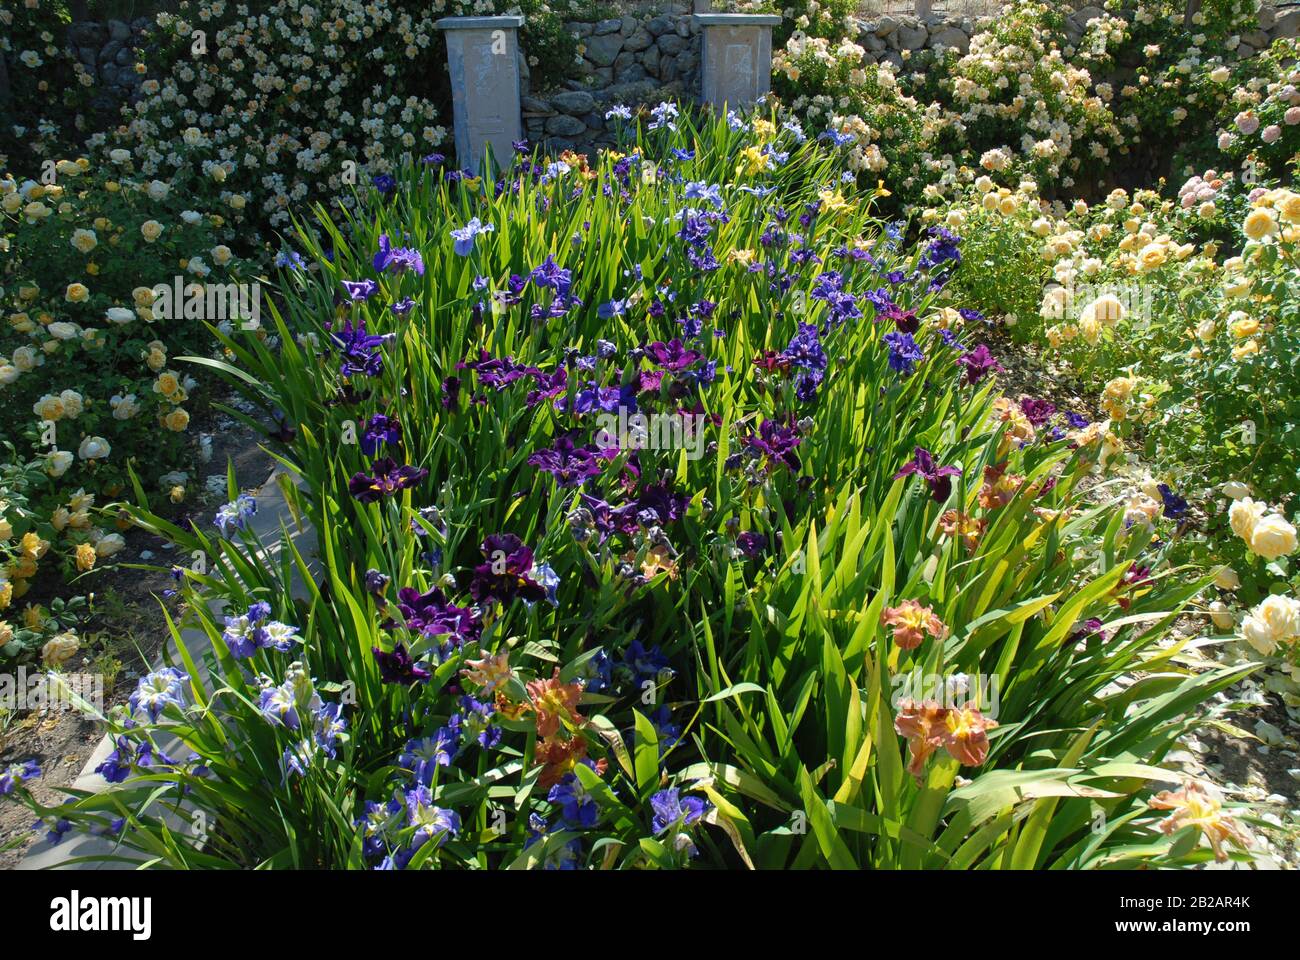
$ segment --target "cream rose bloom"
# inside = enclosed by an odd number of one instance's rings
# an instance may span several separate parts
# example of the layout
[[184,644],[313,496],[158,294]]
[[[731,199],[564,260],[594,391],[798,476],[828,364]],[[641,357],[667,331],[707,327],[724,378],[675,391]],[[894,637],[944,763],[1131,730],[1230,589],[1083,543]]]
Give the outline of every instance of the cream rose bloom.
[[1266,512],[1267,504],[1255,501],[1248,496],[1234,501],[1229,510],[1229,518],[1230,526],[1234,534],[1249,543],[1252,535],[1257,524]]
[[42,648],[42,660],[47,668],[57,668],[61,666],[79,651],[80,645],[75,633],[69,631],[52,637]]
[[1235,618],[1227,605],[1220,601],[1214,601],[1208,607],[1212,624],[1219,630],[1232,630],[1236,624]]
[[1235,591],[1240,587],[1240,580],[1239,576],[1233,568],[1225,566],[1219,570],[1216,574],[1214,582],[1215,586],[1222,590]]
[[141,233],[146,242],[153,243],[161,236],[164,228],[158,221],[152,219],[145,222],[141,225]]
[[1244,620],[1241,627],[1242,636],[1255,650],[1264,655],[1270,655],[1281,644],[1294,640],[1300,630],[1300,602],[1293,598],[1279,595],[1273,595],[1264,599]]
[[1263,518],[1255,524],[1249,540],[1249,546],[1252,552],[1266,559],[1271,560],[1293,553],[1297,546],[1297,529],[1281,515],[1274,513]]
[[125,547],[125,540],[120,534],[112,533],[101,537],[95,544],[95,552],[98,558],[104,558],[111,557]]
[[93,230],[78,228],[73,233],[70,239],[70,245],[75,249],[84,254],[88,254],[95,249],[98,244],[97,236]]

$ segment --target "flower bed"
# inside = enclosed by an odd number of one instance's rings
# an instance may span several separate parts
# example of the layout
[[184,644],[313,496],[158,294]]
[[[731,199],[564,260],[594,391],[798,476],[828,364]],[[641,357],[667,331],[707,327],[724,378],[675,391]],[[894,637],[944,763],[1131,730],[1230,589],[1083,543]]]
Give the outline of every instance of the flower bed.
[[[697,121],[665,103],[613,153],[545,159],[520,156],[500,186],[431,164],[412,164],[341,229],[322,220],[285,250],[271,338],[223,334],[229,362],[207,362],[278,421],[282,458],[302,479],[290,505],[315,531],[317,568],[292,546],[275,563],[259,562],[251,497],[235,495],[207,530],[174,528],[141,502],[129,515],[205,564],[177,572],[183,597],[225,601],[223,621],[194,601],[177,625],[203,631],[213,650],[202,669],[178,641],[174,664],[152,672],[110,724],[117,749],[99,769],[109,789],[45,809],[24,791],[32,769],[14,766],[0,784],[31,804],[55,840],[76,828],[117,837],[116,856],[180,866],[419,867],[1069,867],[1171,865],[1248,856],[1249,836],[1232,811],[1198,785],[1159,793],[1160,763],[1189,722],[1188,710],[1251,669],[1181,673],[1163,641],[1180,610],[1210,581],[1171,564],[1162,521],[1125,531],[1117,514],[1081,499],[1080,482],[1112,454],[1103,426],[1034,398],[998,396],[996,360],[979,340],[979,316],[939,302],[963,256],[957,237],[936,226],[912,245],[873,213],[876,196],[846,190],[840,155],[773,117]],[[194,840],[164,826],[170,810],[208,825]]]

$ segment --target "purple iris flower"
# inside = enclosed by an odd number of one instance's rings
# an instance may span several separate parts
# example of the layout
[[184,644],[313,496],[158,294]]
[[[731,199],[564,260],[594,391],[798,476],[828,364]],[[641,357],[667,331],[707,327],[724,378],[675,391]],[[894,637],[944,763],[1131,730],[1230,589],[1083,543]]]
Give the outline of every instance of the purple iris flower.
[[662,833],[680,821],[683,826],[688,826],[696,822],[708,812],[710,804],[701,798],[693,796],[681,797],[677,788],[666,788],[653,795],[649,800],[653,813],[652,828],[656,834]]
[[953,466],[939,466],[930,451],[918,446],[914,452],[914,458],[903,466],[894,476],[894,480],[911,475],[917,475],[923,478],[929,486],[932,498],[938,503],[943,503],[950,496],[952,485],[951,477],[961,475],[961,468]]
[[969,385],[976,385],[984,379],[990,372],[1003,370],[1001,364],[997,362],[985,344],[981,344],[957,358],[957,362],[964,370],[965,382]]
[[1021,398],[1019,405],[1022,412],[1030,423],[1037,428],[1046,425],[1056,412],[1056,406],[1049,401],[1025,396]]
[[571,438],[566,436],[556,440],[554,446],[537,451],[528,458],[528,463],[551,474],[559,487],[566,488],[580,486],[589,479],[599,476],[602,470],[599,460],[600,454],[593,446],[577,447]]
[[753,559],[759,555],[766,549],[769,540],[764,534],[748,531],[739,534],[736,539],[737,548],[742,556]]
[[1167,484],[1162,483],[1157,486],[1164,505],[1164,516],[1174,519],[1180,519],[1186,515],[1190,506],[1187,500],[1174,492]]
[[547,589],[532,577],[534,564],[532,551],[512,534],[494,534],[484,540],[480,546],[486,562],[476,567],[469,588],[472,598],[481,605],[499,602],[507,605],[515,596],[533,602],[546,599]]
[[[447,637],[447,644],[456,648],[477,640],[481,633],[481,627],[472,610],[450,603],[440,589],[435,587],[422,594],[416,588],[404,587],[398,591],[398,607],[404,624],[411,631],[430,638]],[[386,629],[395,629],[398,625],[396,621],[390,620],[381,625]]]
[[415,662],[404,644],[395,643],[392,653],[387,653],[377,646],[371,649],[380,670],[382,683],[408,685],[413,682],[427,682],[432,674],[425,664]]
[[925,359],[924,355],[910,333],[898,332],[893,332],[885,335],[883,339],[889,348],[888,365],[895,371],[905,376],[910,376],[915,370],[916,365]]
[[595,827],[599,819],[599,806],[574,773],[567,773],[559,782],[552,786],[546,800],[559,806],[562,818],[569,827],[576,829],[589,829]]
[[933,239],[924,252],[920,260],[921,269],[932,269],[945,263],[950,263],[955,267],[961,264],[961,255],[958,248],[960,238],[943,227],[939,226],[930,227],[929,234]]
[[646,347],[646,355],[655,364],[665,370],[673,372],[678,372],[688,368],[701,358],[701,353],[685,348],[680,339],[674,339],[666,343],[657,340]]
[[10,795],[17,786],[28,780],[39,778],[41,774],[41,769],[35,760],[30,759],[21,764],[14,764],[4,769],[0,769],[0,796]]
[[548,254],[543,263],[530,273],[529,278],[537,285],[554,290],[558,296],[567,297],[571,288],[572,273],[570,269],[560,267],[555,261],[553,254]]
[[493,358],[483,349],[479,361],[467,362],[465,366],[476,371],[481,384],[486,387],[491,387],[499,391],[520,379],[533,376],[538,372],[537,368],[517,363],[509,356],[501,359]]
[[359,281],[341,281],[347,292],[350,300],[355,302],[367,300],[378,292],[379,288],[377,282],[371,279],[366,279]]
[[441,727],[432,736],[410,740],[407,744],[404,751],[398,758],[397,762],[399,766],[412,772],[417,782],[425,786],[431,783],[437,767],[450,765],[453,755],[457,752],[456,739],[452,731],[446,727]]
[[363,503],[376,502],[403,490],[415,487],[428,476],[428,469],[406,465],[399,465],[392,458],[384,457],[374,463],[372,476],[359,471],[349,480],[349,491],[354,498]]
[[382,373],[384,361],[381,348],[392,336],[391,334],[379,335],[368,334],[364,318],[354,327],[350,318],[345,320],[343,330],[330,332],[331,343],[341,355],[340,373],[346,377],[357,375],[377,376]]
[[375,457],[383,445],[399,446],[402,441],[402,430],[400,421],[384,414],[373,414],[367,422],[359,444],[365,456]]
[[496,227],[492,224],[482,224],[478,217],[474,217],[467,223],[465,227],[451,230],[450,234],[454,240],[454,252],[460,256],[469,256],[474,248],[476,238],[480,235],[494,231]]
[[485,749],[492,749],[499,744],[502,734],[501,728],[490,722],[495,714],[495,707],[491,701],[481,701],[466,695],[459,698],[460,710],[449,718],[448,727],[458,738],[462,747],[475,740]]
[[741,443],[766,455],[772,463],[779,462],[783,463],[793,471],[798,471],[802,465],[795,450],[802,441],[793,426],[776,420],[769,419],[760,424],[758,432],[742,438]]
[[392,247],[387,234],[382,234],[379,239],[379,248],[373,259],[373,265],[376,272],[382,273],[387,272],[399,274],[409,269],[417,275],[421,276],[426,272],[421,254],[413,248],[399,247]]
[[808,371],[800,377],[796,392],[800,400],[810,400],[815,398],[817,388],[823,380],[828,364],[828,359],[819,338],[817,327],[811,324],[801,324],[785,349],[777,359]]

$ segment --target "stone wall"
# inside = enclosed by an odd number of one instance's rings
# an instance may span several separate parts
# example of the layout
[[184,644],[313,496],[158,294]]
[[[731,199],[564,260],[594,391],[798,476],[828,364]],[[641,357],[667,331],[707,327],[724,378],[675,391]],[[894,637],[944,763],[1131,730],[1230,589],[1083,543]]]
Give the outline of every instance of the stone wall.
[[95,94],[91,104],[93,110],[114,111],[118,105],[133,98],[143,78],[133,70],[136,62],[135,48],[141,46],[143,34],[153,24],[149,18],[142,17],[128,23],[117,19],[104,22],[83,21],[69,24],[66,34],[66,46],[79,63],[91,72],[95,81]]
[[581,58],[560,91],[531,92],[525,77],[522,104],[525,131],[529,140],[560,151],[614,142],[603,116],[615,104],[637,105],[668,99],[688,99],[699,95],[701,42],[700,29],[691,16],[691,4],[675,0],[627,10],[622,17],[566,24],[579,37]]

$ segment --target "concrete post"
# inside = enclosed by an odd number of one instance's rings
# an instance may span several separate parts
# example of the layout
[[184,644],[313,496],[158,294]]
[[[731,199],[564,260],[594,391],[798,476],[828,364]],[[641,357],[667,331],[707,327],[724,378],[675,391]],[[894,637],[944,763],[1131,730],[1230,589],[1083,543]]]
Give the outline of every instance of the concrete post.
[[693,15],[703,29],[702,99],[720,110],[725,105],[734,109],[751,105],[770,91],[772,46],[772,29],[783,21],[779,15],[730,14],[710,13]]
[[449,17],[438,20],[434,25],[446,34],[452,95],[456,153],[459,165],[478,173],[483,164],[485,150],[490,147],[494,164],[499,168],[511,164],[512,142],[522,139],[518,50],[518,31],[524,22],[523,16],[484,16],[480,17]]

